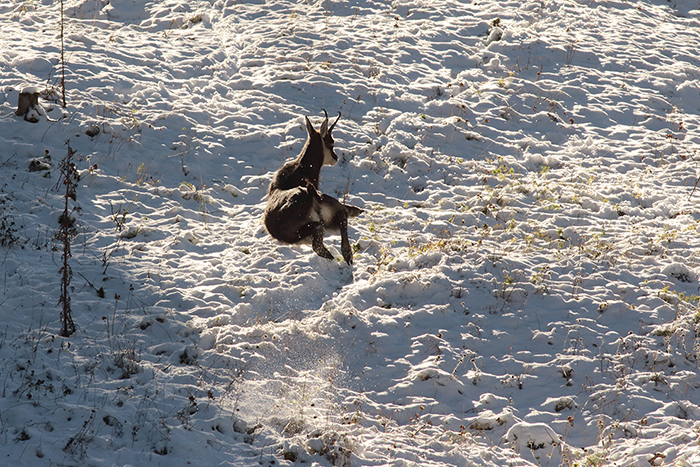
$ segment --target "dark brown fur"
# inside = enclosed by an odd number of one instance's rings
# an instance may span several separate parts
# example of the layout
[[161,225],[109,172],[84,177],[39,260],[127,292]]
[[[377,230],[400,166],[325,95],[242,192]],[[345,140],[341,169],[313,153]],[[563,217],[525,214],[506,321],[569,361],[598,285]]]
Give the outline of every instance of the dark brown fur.
[[323,165],[334,165],[337,161],[337,156],[334,151],[334,143],[331,133],[341,114],[329,129],[327,114],[319,132],[315,130],[309,120],[305,117],[308,136],[307,140],[299,156],[293,161],[288,162],[276,173],[268,191],[268,202],[263,218],[265,226],[271,236],[285,243],[293,244],[311,241],[313,250],[320,256],[330,260],[334,258],[322,242],[325,230],[339,231],[341,235],[341,252],[347,264],[352,264],[353,260],[347,232],[347,219],[358,215],[363,212],[360,208],[343,204],[333,197],[318,192],[320,170]]

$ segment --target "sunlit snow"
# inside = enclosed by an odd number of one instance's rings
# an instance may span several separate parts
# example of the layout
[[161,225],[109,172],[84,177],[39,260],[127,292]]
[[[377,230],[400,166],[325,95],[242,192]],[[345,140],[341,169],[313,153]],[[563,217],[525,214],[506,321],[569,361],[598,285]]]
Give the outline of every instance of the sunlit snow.
[[[384,466],[700,466],[700,320],[698,275],[700,271],[700,11],[698,1],[425,1],[65,0],[65,109],[61,106],[60,1],[40,0],[0,3],[0,385],[0,466],[251,466],[255,465]],[[321,169],[321,191],[366,211],[349,222],[355,265],[319,258],[308,245],[288,246],[271,239],[261,224],[268,184],[282,164],[298,155],[306,138],[304,115],[318,127],[324,112],[343,114],[333,132],[339,164]],[[77,233],[72,242],[70,301],[77,330],[70,338],[59,336],[61,245],[55,240],[65,203],[58,164],[71,145],[81,177],[74,203]],[[15,114],[21,90],[34,87],[43,94],[27,119]],[[325,245],[340,259],[340,237],[328,236]]]

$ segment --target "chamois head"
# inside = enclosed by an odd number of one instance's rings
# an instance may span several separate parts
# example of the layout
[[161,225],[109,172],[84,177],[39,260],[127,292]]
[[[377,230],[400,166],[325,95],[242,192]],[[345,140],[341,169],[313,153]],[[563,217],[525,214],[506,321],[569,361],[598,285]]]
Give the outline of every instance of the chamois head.
[[327,113],[324,108],[325,119],[322,123],[318,131],[315,130],[308,117],[305,117],[307,132],[309,140],[310,142],[318,137],[320,137],[323,154],[323,160],[322,165],[334,166],[338,160],[338,158],[334,151],[334,140],[332,137],[331,133],[341,115],[340,111],[338,116],[329,128],[329,119]]

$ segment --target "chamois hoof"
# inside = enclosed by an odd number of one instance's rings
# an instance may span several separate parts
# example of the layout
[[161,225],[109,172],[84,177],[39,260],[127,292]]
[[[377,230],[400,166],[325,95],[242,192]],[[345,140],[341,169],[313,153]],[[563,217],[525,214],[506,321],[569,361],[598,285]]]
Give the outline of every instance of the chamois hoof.
[[323,247],[321,248],[323,249],[314,249],[314,250],[317,254],[319,256],[328,260],[332,260],[336,259],[334,257],[327,248]]
[[348,265],[352,265],[353,263],[353,253],[352,248],[348,245],[346,246],[342,246],[341,248],[341,252],[345,261]]
[[346,263],[350,266],[354,265],[353,264],[353,254],[351,253],[347,255],[344,254],[343,256]]

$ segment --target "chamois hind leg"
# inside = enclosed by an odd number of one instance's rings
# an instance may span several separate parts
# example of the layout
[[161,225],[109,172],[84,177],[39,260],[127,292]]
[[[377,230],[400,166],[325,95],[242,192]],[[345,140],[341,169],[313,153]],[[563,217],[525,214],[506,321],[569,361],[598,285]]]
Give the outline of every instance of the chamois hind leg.
[[352,249],[349,242],[347,228],[347,220],[348,216],[346,211],[342,210],[336,214],[336,219],[334,223],[337,224],[339,230],[341,235],[341,252],[345,260],[348,265],[353,265],[353,254]]
[[356,217],[360,215],[360,214],[364,212],[364,210],[355,206],[351,205],[348,205],[344,204],[343,206],[345,207],[348,213],[348,217]]

